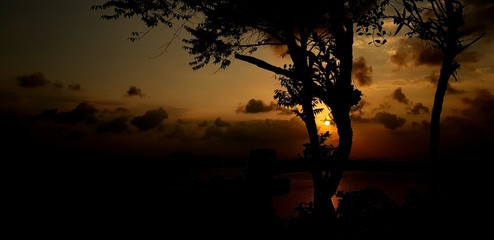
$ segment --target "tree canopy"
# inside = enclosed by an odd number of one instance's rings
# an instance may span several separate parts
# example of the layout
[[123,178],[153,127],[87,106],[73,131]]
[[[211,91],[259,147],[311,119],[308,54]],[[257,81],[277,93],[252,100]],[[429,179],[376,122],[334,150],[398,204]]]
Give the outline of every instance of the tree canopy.
[[[218,65],[220,69],[225,69],[236,59],[249,63],[268,71],[275,73],[285,89],[275,91],[275,97],[280,105],[293,108],[301,105],[301,111],[294,109],[295,113],[304,121],[309,136],[311,169],[314,187],[314,211],[321,219],[334,218],[336,213],[330,198],[335,194],[342,176],[341,162],[348,160],[351,151],[353,134],[350,118],[351,108],[357,105],[361,98],[361,92],[353,86],[352,76],[353,54],[353,43],[355,35],[369,37],[370,43],[379,46],[385,43],[387,32],[383,29],[385,15],[384,11],[389,0],[320,0],[288,1],[274,0],[269,2],[257,0],[110,0],[103,4],[93,6],[93,10],[110,10],[102,18],[108,20],[117,19],[121,17],[139,17],[149,28],[161,25],[178,30],[185,29],[191,37],[183,40],[183,48],[194,57],[190,64],[195,71],[209,64]],[[339,143],[333,158],[320,158],[322,148],[314,115],[322,111],[314,108],[317,103],[324,103],[328,108],[338,129]],[[262,47],[276,47],[282,49],[281,56],[290,60],[292,64],[277,66],[258,58],[252,54]],[[138,40],[142,35],[136,32],[132,34],[131,40]],[[331,165],[322,161],[332,161]]]

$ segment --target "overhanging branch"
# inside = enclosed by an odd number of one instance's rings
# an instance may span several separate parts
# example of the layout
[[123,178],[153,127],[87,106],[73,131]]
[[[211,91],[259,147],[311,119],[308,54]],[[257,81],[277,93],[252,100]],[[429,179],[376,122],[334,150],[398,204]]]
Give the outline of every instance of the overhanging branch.
[[284,75],[285,76],[291,78],[293,77],[293,73],[285,69],[278,67],[272,65],[264,61],[251,56],[244,55],[240,54],[236,53],[238,54],[235,54],[235,58],[249,63],[255,65],[260,68],[273,72],[276,74]]
[[[258,66],[258,67],[275,73],[276,74],[280,74],[292,79],[296,79],[293,73],[285,69],[274,66],[264,61],[251,56],[241,55],[243,54],[235,54],[235,58],[249,63]],[[322,88],[312,81],[309,81],[308,83],[310,87],[310,92],[316,97],[322,100],[326,103],[332,105],[330,104],[334,102],[332,96],[329,96],[327,90]]]

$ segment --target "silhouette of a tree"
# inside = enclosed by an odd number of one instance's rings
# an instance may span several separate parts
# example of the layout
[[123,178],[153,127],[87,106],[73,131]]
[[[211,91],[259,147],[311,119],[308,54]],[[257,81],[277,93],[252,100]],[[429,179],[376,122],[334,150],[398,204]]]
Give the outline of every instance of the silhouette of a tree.
[[483,37],[486,33],[474,36],[475,32],[470,31],[465,27],[464,18],[464,6],[461,0],[432,0],[424,1],[420,0],[414,1],[402,0],[402,11],[395,7],[396,15],[394,21],[398,24],[397,33],[405,26],[410,30],[405,35],[416,37],[429,43],[432,47],[441,51],[443,56],[432,109],[429,138],[429,150],[430,174],[433,193],[432,204],[436,210],[432,211],[442,218],[440,222],[444,225],[452,225],[466,218],[458,211],[453,214],[449,210],[459,205],[457,197],[459,185],[467,186],[466,177],[467,171],[463,165],[459,172],[455,172],[452,161],[447,165],[442,163],[440,156],[440,120],[444,99],[450,78],[457,80],[456,74],[460,66],[458,58],[462,52]]
[[394,19],[396,24],[398,24],[397,33],[405,26],[410,30],[405,34],[411,37],[415,36],[429,43],[432,47],[441,51],[443,55],[442,63],[436,89],[431,116],[429,147],[429,158],[433,166],[438,166],[440,141],[440,120],[444,98],[448,86],[449,78],[454,77],[457,81],[456,74],[460,66],[458,57],[463,51],[482,38],[484,34],[468,39],[473,33],[466,30],[464,26],[464,4],[459,0],[430,0],[426,1],[420,0],[411,1],[407,0],[402,0],[402,10],[398,10],[397,6],[395,6],[396,15]]
[[[350,118],[351,109],[360,101],[361,93],[352,83],[353,43],[355,35],[371,37],[371,43],[378,45],[385,44],[382,16],[388,0],[341,0],[325,1],[321,0],[291,1],[274,0],[269,2],[273,8],[266,6],[266,1],[252,0],[112,0],[100,5],[93,6],[92,10],[110,10],[111,14],[102,15],[103,19],[110,20],[122,17],[139,17],[149,27],[164,25],[170,28],[177,26],[188,31],[191,37],[183,40],[185,50],[195,57],[190,64],[194,71],[212,63],[225,70],[235,59],[252,64],[262,69],[275,73],[285,90],[275,90],[275,97],[280,105],[291,107],[301,106],[301,111],[294,109],[296,113],[305,123],[309,137],[311,156],[310,160],[314,189],[314,214],[324,222],[336,220],[336,213],[331,198],[336,192],[343,174],[341,166],[349,157],[352,146],[353,133]],[[322,110],[314,108],[320,103],[325,104],[329,109],[338,130],[339,142],[333,158],[321,158],[320,140],[314,116]],[[280,47],[284,49],[282,56],[289,57],[292,63],[287,66],[279,67],[251,55],[261,47]],[[136,40],[142,37],[143,33],[133,33],[131,40]]]

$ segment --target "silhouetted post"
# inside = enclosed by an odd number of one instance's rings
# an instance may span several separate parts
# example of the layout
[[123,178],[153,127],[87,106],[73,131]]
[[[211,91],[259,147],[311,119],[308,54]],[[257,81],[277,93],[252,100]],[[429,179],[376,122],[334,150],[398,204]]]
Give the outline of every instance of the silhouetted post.
[[250,150],[249,155],[249,159],[246,171],[246,178],[248,186],[249,201],[249,214],[253,220],[261,224],[266,224],[274,215],[272,192],[273,179],[275,162],[277,153],[275,149],[267,148],[259,148]]

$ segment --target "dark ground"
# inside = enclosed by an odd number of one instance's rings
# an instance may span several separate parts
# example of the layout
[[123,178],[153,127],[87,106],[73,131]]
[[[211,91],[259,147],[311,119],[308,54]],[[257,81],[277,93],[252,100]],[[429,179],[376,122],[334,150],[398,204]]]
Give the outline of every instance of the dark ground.
[[[137,164],[131,161],[110,162],[106,161],[61,161],[41,161],[18,161],[5,167],[4,217],[7,221],[6,227],[19,237],[38,236],[71,238],[76,236],[95,237],[106,237],[129,236],[165,238],[178,234],[182,237],[225,237],[229,238],[258,237],[269,235],[287,238],[314,233],[310,218],[278,219],[267,210],[258,198],[249,194],[249,188],[242,179],[225,181],[221,178],[213,178],[209,182],[188,187],[172,189],[168,184],[165,189],[159,182],[171,182],[182,173],[175,167],[165,171],[153,164]],[[415,196],[407,206],[385,205],[384,197],[377,201],[375,197],[379,192],[369,192],[358,200],[349,201],[350,206],[361,206],[347,211],[349,217],[341,220],[338,226],[328,226],[328,231],[332,229],[339,232],[338,239],[404,239],[431,238],[446,239],[452,236],[467,239],[479,239],[490,226],[492,197],[489,188],[485,188],[488,175],[476,174],[469,175],[464,167],[454,167],[442,173],[440,201],[435,205],[429,196]],[[464,191],[470,191],[469,198],[465,199]],[[374,204],[369,203],[370,199],[375,199]]]

